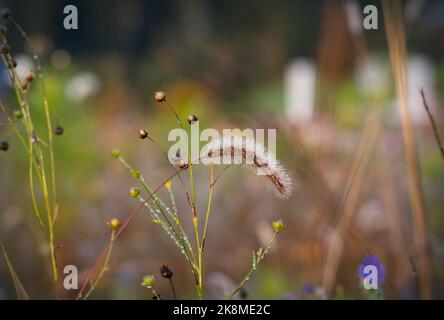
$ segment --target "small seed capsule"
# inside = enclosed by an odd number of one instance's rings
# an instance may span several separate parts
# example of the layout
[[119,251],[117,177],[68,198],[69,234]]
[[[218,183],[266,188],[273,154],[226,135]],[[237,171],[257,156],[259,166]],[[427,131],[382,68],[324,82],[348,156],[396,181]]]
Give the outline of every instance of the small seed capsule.
[[156,91],[154,96],[156,101],[158,102],[162,102],[166,100],[166,96],[165,92],[161,91]]
[[148,132],[144,129],[140,129],[139,131],[139,135],[140,139],[144,139],[148,137]]
[[0,144],[0,150],[6,152],[9,148],[9,143],[6,141],[1,141]]
[[189,123],[189,124],[193,124],[198,121],[198,118],[194,115],[189,115],[187,119]]
[[64,132],[64,128],[60,126],[56,126],[54,130],[54,134],[58,135],[62,135]]

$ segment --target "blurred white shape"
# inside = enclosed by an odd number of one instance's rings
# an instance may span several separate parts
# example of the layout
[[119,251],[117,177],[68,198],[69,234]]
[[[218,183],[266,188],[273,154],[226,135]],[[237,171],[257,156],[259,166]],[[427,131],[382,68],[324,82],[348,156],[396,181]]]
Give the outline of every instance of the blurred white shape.
[[70,79],[65,88],[65,94],[67,98],[75,102],[80,102],[94,95],[99,91],[101,86],[101,82],[97,75],[91,72],[81,72],[75,76],[71,79]]
[[429,123],[428,117],[423,105],[422,99],[420,93],[420,89],[423,88],[430,108],[433,115],[433,107],[436,103],[435,80],[434,68],[430,60],[426,57],[422,55],[413,55],[408,58],[407,67],[408,100],[411,119],[413,124],[419,126],[424,125],[428,125]]
[[358,65],[355,74],[355,78],[359,89],[365,96],[374,98],[384,96],[388,94],[390,89],[391,82],[390,77],[390,67],[387,62],[382,56],[375,54],[370,54],[367,59],[364,59],[363,62]]
[[353,0],[348,0],[345,4],[345,9],[347,20],[347,25],[349,30],[352,35],[360,35],[363,33],[363,29],[362,18],[361,9],[357,1]]
[[[25,54],[19,54],[13,57],[17,63],[17,68],[16,66],[15,70],[20,80],[23,80],[28,73],[29,72],[35,70],[34,65],[34,63],[31,57]],[[2,80],[6,83],[7,83],[9,87],[13,87],[9,76],[8,70],[5,68],[2,76]]]
[[291,122],[297,123],[306,122],[312,120],[314,113],[314,108],[316,84],[316,68],[312,60],[303,58],[297,58],[290,62],[286,67],[284,72],[285,90],[285,112]]
[[357,223],[360,229],[370,232],[375,232],[384,230],[386,227],[386,219],[385,219],[383,206],[381,202],[377,200],[371,200],[364,203],[360,208],[357,215]]
[[[209,275],[208,280],[208,288],[212,296],[217,299],[225,299],[229,298],[231,294],[234,290],[236,286],[234,282],[224,273],[220,272],[214,272]],[[233,297],[236,301],[240,299],[239,292]]]

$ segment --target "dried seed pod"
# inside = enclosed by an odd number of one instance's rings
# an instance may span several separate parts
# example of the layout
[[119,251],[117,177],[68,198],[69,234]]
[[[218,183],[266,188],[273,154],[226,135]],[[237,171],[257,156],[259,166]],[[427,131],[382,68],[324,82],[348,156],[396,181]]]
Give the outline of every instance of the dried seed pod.
[[167,265],[163,265],[160,269],[160,272],[162,276],[163,277],[168,279],[172,278],[173,274],[173,272]]
[[34,78],[34,76],[33,72],[29,71],[31,72],[28,72],[25,79],[27,80],[25,81],[32,82]]
[[58,135],[62,135],[64,132],[64,128],[59,125],[57,126],[56,126],[54,130],[54,134]]
[[6,152],[9,148],[9,143],[6,141],[1,141],[0,144],[0,150]]
[[188,168],[189,165],[183,160],[182,159],[180,160],[178,165],[179,169],[183,170]]
[[158,102],[162,102],[166,100],[166,96],[165,92],[161,91],[156,91],[154,95],[156,101]]
[[144,129],[140,129],[139,131],[139,135],[140,139],[144,139],[148,137],[148,132]]
[[193,124],[198,121],[198,118],[194,115],[189,115],[187,119],[189,123],[189,124]]

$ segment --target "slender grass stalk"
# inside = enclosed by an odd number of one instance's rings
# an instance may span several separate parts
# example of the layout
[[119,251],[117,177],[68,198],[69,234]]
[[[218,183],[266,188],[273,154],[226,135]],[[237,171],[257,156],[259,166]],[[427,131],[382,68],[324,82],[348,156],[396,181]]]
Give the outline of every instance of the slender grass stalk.
[[[113,247],[113,245],[110,245],[107,251],[106,257],[102,268],[99,273],[97,277],[93,282],[92,280],[90,287],[88,291],[83,298],[83,300],[87,300],[89,297],[93,292],[103,277],[105,273],[109,270],[110,265],[109,263]],[[112,241],[115,235],[115,230],[113,229],[111,233],[111,240],[109,241]]]
[[417,150],[414,133],[410,117],[407,93],[406,66],[406,44],[404,27],[403,22],[403,14],[401,1],[390,0],[382,1],[385,25],[391,63],[394,76],[399,108],[398,109],[401,117],[404,146],[404,155],[407,168],[407,175],[410,198],[413,220],[415,249],[418,262],[420,288],[421,296],[426,299],[430,299],[432,296],[430,285],[430,273],[429,266],[427,230],[426,217]]

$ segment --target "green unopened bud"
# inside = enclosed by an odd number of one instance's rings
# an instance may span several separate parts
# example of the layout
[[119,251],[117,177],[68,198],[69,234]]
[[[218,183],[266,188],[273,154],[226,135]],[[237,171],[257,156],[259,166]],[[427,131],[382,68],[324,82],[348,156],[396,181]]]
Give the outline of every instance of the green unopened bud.
[[16,119],[21,119],[23,117],[23,113],[19,110],[15,110],[13,114]]
[[111,153],[111,156],[115,158],[116,158],[120,157],[121,153],[119,149],[113,149]]
[[147,288],[151,288],[153,287],[155,283],[155,279],[154,275],[145,275],[143,278],[141,285],[147,287]]
[[284,224],[282,220],[280,219],[272,222],[272,226],[273,228],[276,233],[280,233],[283,229],[284,228]]
[[135,187],[134,187],[130,189],[129,193],[132,198],[136,198],[140,193],[140,189],[139,189]]
[[114,218],[110,219],[107,223],[107,225],[113,230],[115,230],[119,228],[121,224],[121,221],[117,218]]
[[137,179],[140,178],[141,175],[139,170],[135,170],[135,169],[131,171],[132,176]]

